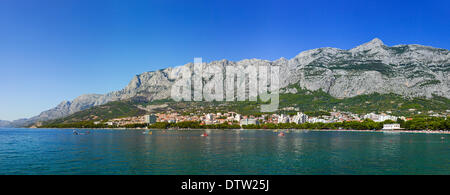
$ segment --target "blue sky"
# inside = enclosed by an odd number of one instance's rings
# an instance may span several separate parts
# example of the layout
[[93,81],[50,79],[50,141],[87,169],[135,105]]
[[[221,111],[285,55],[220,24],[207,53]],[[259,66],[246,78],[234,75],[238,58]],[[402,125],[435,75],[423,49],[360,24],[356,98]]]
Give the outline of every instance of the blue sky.
[[0,8],[0,120],[10,120],[34,116],[45,110],[53,107],[63,100],[71,100],[79,95],[87,93],[103,93],[124,88],[135,74],[192,62],[194,57],[203,57],[204,61],[218,60],[222,59],[239,60],[247,58],[258,58],[272,60],[282,57],[291,58],[302,51],[327,46],[348,49],[377,37],[383,40],[385,44],[392,45],[414,43],[450,49],[450,2],[446,0],[416,1],[281,1],[210,0],[198,1],[141,1],[131,0],[125,1],[103,0],[1,0]]

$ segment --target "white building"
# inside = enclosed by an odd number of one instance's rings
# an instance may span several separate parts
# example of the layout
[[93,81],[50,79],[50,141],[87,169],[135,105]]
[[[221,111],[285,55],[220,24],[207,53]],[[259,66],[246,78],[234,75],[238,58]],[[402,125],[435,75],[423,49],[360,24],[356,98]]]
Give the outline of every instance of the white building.
[[240,121],[241,119],[241,115],[240,114],[236,114],[234,120],[236,121]]
[[240,120],[240,125],[247,125],[251,124],[258,125],[259,123],[260,122],[256,119],[247,119],[249,118]]
[[206,116],[206,120],[211,120],[209,121],[213,120],[213,115],[211,114],[207,114]]
[[329,122],[324,119],[317,118],[315,117],[311,117],[313,118],[309,118],[308,121],[308,122],[312,123],[316,123],[321,122],[321,123],[325,123]]
[[380,114],[371,113],[364,115],[363,119],[370,119],[376,122],[382,122],[388,120],[396,121],[397,119],[397,117],[389,115],[384,114]]
[[380,115],[379,119],[380,120],[375,122],[380,122],[388,120],[396,121],[397,119],[397,117],[389,115]]
[[289,123],[290,121],[289,117],[283,114],[281,114],[278,119],[278,123]]
[[400,124],[384,124],[383,126],[383,130],[390,130],[401,129]]
[[145,115],[144,117],[145,123],[149,124],[153,124],[156,123],[157,119],[157,117],[153,114],[149,115]]
[[297,112],[297,115],[294,115],[292,121],[293,122],[297,124],[299,124],[306,123],[308,118],[309,117],[305,114],[301,112]]

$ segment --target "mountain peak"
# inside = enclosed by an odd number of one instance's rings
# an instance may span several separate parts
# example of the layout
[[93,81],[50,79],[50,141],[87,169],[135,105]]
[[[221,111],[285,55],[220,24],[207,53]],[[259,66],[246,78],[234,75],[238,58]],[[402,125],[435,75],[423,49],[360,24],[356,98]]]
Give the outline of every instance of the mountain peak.
[[369,42],[365,43],[350,50],[350,51],[355,52],[361,51],[370,50],[374,48],[379,48],[383,46],[385,46],[383,42],[378,38],[374,38]]
[[384,45],[384,43],[382,42],[383,41],[378,38],[375,38],[373,39],[369,42],[366,44],[379,45]]

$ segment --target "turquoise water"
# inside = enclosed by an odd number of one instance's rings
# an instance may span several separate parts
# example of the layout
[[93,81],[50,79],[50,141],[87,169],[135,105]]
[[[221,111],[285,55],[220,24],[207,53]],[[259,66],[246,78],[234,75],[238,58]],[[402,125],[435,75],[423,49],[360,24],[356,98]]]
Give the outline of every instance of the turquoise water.
[[273,131],[256,130],[240,131],[228,130],[211,130],[208,137],[199,136],[205,131],[153,131],[153,135],[143,135],[141,130],[92,130],[89,135],[72,135],[72,130],[40,129],[0,129],[0,174],[450,174],[450,136],[441,134],[414,134],[410,133],[394,134],[385,134],[377,132],[330,132],[302,131],[287,133],[285,137],[279,137]]

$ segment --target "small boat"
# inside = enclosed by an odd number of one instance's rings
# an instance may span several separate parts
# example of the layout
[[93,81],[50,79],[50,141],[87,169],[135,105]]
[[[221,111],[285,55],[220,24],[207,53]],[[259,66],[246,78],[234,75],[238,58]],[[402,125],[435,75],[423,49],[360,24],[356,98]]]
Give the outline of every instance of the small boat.
[[152,131],[147,130],[143,132],[143,134],[152,135]]
[[280,137],[281,137],[286,135],[282,132],[281,132],[277,135]]
[[205,137],[210,136],[206,133],[204,133],[200,136]]
[[72,134],[73,132],[73,135],[86,135],[90,134],[90,131],[82,132],[78,132],[77,130],[73,130]]

